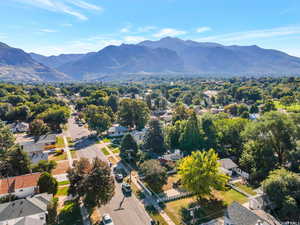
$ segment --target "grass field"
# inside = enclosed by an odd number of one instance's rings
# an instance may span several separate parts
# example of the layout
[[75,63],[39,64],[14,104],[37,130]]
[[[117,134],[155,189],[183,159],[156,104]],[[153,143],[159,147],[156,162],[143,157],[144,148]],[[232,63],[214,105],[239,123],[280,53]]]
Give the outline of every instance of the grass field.
[[52,157],[49,157],[49,159],[57,161],[64,160],[68,159],[67,158],[67,154],[68,153],[64,152],[60,154],[55,154],[50,156]]
[[118,148],[116,148],[111,151],[115,154],[119,154],[120,153],[120,149]]
[[225,191],[214,191],[213,193],[214,199],[205,199],[198,203],[195,197],[191,197],[169,202],[166,203],[164,210],[173,221],[177,225],[183,225],[182,221],[189,219],[189,213],[187,209],[196,205],[201,205],[201,207],[196,213],[198,219],[199,217],[201,223],[214,219],[223,215],[225,207],[230,204],[234,201],[236,201],[242,204],[246,202],[247,198],[243,195],[232,189]]
[[251,195],[255,195],[257,194],[252,187],[245,185],[244,185],[240,183],[235,183],[234,185],[236,186],[245,192]]
[[68,195],[68,191],[69,187],[67,186],[63,187],[59,187],[57,192],[56,195],[59,196],[67,196]]
[[107,147],[105,147],[101,149],[102,153],[106,156],[110,155],[109,151],[105,148]]
[[58,182],[58,185],[61,186],[65,185],[70,184],[69,180],[64,181]]
[[289,106],[285,106],[280,103],[280,101],[274,101],[275,107],[278,109],[284,109],[288,111],[289,112],[300,112],[300,104],[293,104]]
[[57,136],[56,139],[56,148],[64,148],[65,146],[64,140],[62,136]]

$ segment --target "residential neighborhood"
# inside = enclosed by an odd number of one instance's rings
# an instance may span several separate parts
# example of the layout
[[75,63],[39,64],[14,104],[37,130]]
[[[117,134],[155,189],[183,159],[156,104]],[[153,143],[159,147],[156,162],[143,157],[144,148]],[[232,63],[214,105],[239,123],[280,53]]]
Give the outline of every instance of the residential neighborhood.
[[[128,94],[110,95],[101,87],[80,84],[79,92],[73,98],[73,85],[65,85],[64,96],[58,87],[55,91],[56,97],[49,97],[54,105],[36,116],[34,107],[25,121],[29,123],[28,130],[13,132],[4,114],[0,115],[5,123],[1,123],[1,144],[4,154],[1,158],[0,201],[0,223],[5,224],[104,224],[110,221],[118,225],[144,225],[152,224],[175,225],[189,224],[206,225],[260,225],[287,224],[297,220],[299,209],[289,207],[288,216],[282,197],[276,198],[273,187],[279,181],[283,187],[281,194],[297,201],[299,174],[299,164],[296,158],[290,158],[290,154],[298,149],[296,141],[298,137],[297,129],[298,117],[292,112],[287,110],[283,113],[275,107],[263,113],[257,106],[256,114],[261,115],[254,120],[245,114],[250,106],[236,103],[213,103],[213,98],[218,98],[218,91],[204,93],[203,102],[199,101],[200,107],[209,110],[203,114],[196,113],[183,90],[183,102],[168,99],[154,89],[150,95],[148,87],[143,94],[140,90],[138,99],[132,98]],[[290,139],[295,141],[295,147],[286,144],[286,137],[282,137],[280,132],[287,128]],[[288,147],[281,157],[272,142]],[[225,105],[221,111],[215,111],[213,104]],[[168,95],[180,91],[180,88],[171,88]],[[81,93],[91,89],[91,94],[83,98]],[[210,86],[214,85],[218,87],[224,83],[208,82]],[[271,132],[277,139],[266,139]],[[1,103],[0,109],[11,103]],[[259,150],[272,151],[266,155]],[[54,119],[56,114],[60,114],[60,120]],[[133,87],[127,91],[137,92]],[[63,106],[56,106],[57,102]],[[296,190],[291,192],[285,190]]]

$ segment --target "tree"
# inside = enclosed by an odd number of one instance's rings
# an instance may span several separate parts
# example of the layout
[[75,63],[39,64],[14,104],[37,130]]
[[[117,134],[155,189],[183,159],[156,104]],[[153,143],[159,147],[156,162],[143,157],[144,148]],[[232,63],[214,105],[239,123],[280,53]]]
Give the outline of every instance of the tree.
[[180,104],[175,107],[172,117],[173,123],[173,125],[176,121],[181,120],[187,120],[189,118],[189,114],[187,109],[186,108],[183,104]]
[[181,182],[186,189],[191,192],[196,194],[199,199],[205,196],[210,195],[213,189],[219,190],[223,190],[229,178],[226,174],[221,173],[219,169],[220,165],[218,162],[218,157],[214,150],[210,149],[209,151],[200,151],[192,152],[192,154],[180,160],[178,167],[178,173],[180,177]]
[[47,206],[47,225],[55,225],[57,222],[57,210],[58,202],[58,198],[53,198],[49,203]]
[[149,151],[159,154],[161,154],[165,152],[164,137],[163,132],[160,121],[154,119],[149,122],[149,127],[145,133],[144,142],[143,148]]
[[173,126],[172,124],[168,125],[165,129],[165,142],[168,147],[168,148],[173,149],[177,149],[180,147],[180,143],[179,142],[180,136],[183,130],[186,125],[186,121],[184,120],[180,121],[176,121],[176,122]]
[[295,173],[290,172],[284,169],[279,169],[271,172],[267,179],[263,183],[263,187],[264,191],[268,196],[271,202],[273,202],[275,206],[275,210],[282,221],[299,221],[300,203],[300,176]]
[[140,130],[144,128],[148,121],[149,117],[149,110],[147,106],[144,101],[138,100],[134,100],[133,103],[132,108],[133,106],[133,113],[134,123],[136,127],[137,130]]
[[112,109],[109,107],[101,106],[89,105],[86,110],[85,115],[85,117],[90,129],[94,130],[99,134],[109,129],[109,127],[112,125],[113,119],[114,121]]
[[1,121],[0,122],[0,156],[6,151],[14,145],[15,138],[13,134],[7,126]]
[[51,129],[55,131],[56,130],[60,130],[60,125],[65,124],[67,123],[68,119],[70,116],[70,112],[69,108],[62,106],[58,106],[56,107],[47,109],[47,110],[37,116],[38,119],[41,119],[48,124]]
[[91,165],[88,159],[82,158],[79,161],[74,163],[74,168],[67,170],[69,180],[70,180],[69,194],[72,194],[73,196],[82,197],[85,203],[92,205],[96,205],[100,206],[108,203],[112,198],[114,194],[115,187],[114,180],[111,175],[111,170],[108,164],[96,158],[94,160]]
[[288,153],[296,148],[296,142],[298,138],[298,129],[289,116],[283,113],[277,112],[270,112],[265,114],[260,118],[258,122],[253,124],[249,125],[245,131],[244,136],[249,140],[258,141],[265,145],[269,146],[273,149],[274,155],[276,155],[278,159],[279,165],[284,165],[288,158]]
[[7,169],[9,169],[6,171],[8,176],[16,176],[26,174],[30,172],[30,161],[26,153],[22,151],[22,149],[17,145],[16,145],[12,147],[6,152],[3,162],[4,161],[3,163],[7,165]]
[[214,121],[214,124],[216,128],[217,134],[217,139],[218,147],[221,151],[220,152],[223,156],[235,155],[238,159],[242,153],[243,139],[242,135],[241,134],[244,129],[249,122],[247,119],[239,118],[222,118]]
[[261,109],[263,113],[272,111],[276,110],[275,103],[274,105],[273,101],[269,100],[267,100],[263,105]]
[[49,128],[45,122],[44,124],[44,121],[40,119],[36,119],[32,121],[29,125],[29,134],[34,136],[38,137],[45,134],[49,131]]
[[51,173],[53,169],[55,169],[57,165],[57,163],[53,160],[48,161],[46,160],[42,160],[40,161],[36,164],[32,166],[32,171],[35,172],[46,172]]
[[134,115],[132,105],[132,100],[130,99],[125,99],[121,101],[119,111],[119,121],[122,126],[133,127],[134,127],[135,124],[134,119]]
[[112,111],[115,113],[118,111],[119,101],[118,97],[115,95],[110,95],[108,99],[107,105],[110,107],[111,107]]
[[148,160],[144,162],[140,165],[141,172],[145,178],[144,179],[145,181],[150,187],[153,191],[157,192],[161,191],[162,186],[167,183],[167,173],[165,168],[161,166],[159,161],[157,160],[155,160],[151,159],[153,160]]
[[150,111],[152,108],[152,104],[151,95],[149,94],[147,95],[146,95],[145,99],[146,97],[146,103]]
[[38,181],[39,192],[42,193],[46,192],[50,194],[56,194],[57,190],[58,184],[57,180],[50,174],[47,172],[43,172],[40,177]]
[[242,135],[246,141],[244,147],[244,151],[241,158],[241,166],[257,181],[263,180],[268,174],[272,170],[277,167],[286,166],[290,161],[291,156],[297,149],[296,143],[299,137],[298,127],[289,116],[284,113],[276,112],[275,111],[266,113],[255,123],[249,123],[246,127]]
[[213,117],[209,115],[204,115],[202,118],[202,128],[204,132],[204,148],[207,149],[211,149],[211,148],[215,149],[217,146],[217,131],[214,123],[213,122]]
[[180,142],[180,148],[185,151],[189,152],[196,149],[201,148],[203,144],[203,139],[200,133],[200,129],[198,123],[198,119],[195,112],[193,112],[191,116],[189,118],[183,130],[183,133],[181,134],[179,142]]
[[132,135],[128,133],[123,138],[121,144],[120,154],[121,158],[128,159],[136,159],[138,150],[138,146],[136,142],[132,136]]

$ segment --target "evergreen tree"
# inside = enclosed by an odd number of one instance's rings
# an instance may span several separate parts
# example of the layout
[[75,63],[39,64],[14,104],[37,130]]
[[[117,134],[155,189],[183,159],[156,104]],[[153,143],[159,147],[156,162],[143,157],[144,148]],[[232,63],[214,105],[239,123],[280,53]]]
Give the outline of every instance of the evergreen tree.
[[158,154],[161,154],[165,152],[164,137],[163,132],[160,121],[158,120],[151,120],[149,123],[149,127],[147,131],[146,132],[144,140],[144,144],[143,146],[145,150],[151,151]]
[[191,152],[192,150],[201,149],[203,142],[202,136],[201,136],[197,117],[195,112],[194,111],[188,120],[182,134],[181,133],[180,142],[180,148],[185,151]]
[[119,101],[118,97],[115,95],[110,95],[108,99],[107,105],[110,107],[111,107],[112,110],[115,114],[118,110],[118,107]]
[[39,192],[42,193],[46,192],[50,194],[56,194],[57,190],[58,184],[57,180],[50,174],[47,172],[43,172],[40,177],[38,181]]
[[136,159],[138,150],[138,146],[136,142],[132,136],[132,135],[128,133],[123,138],[121,144],[120,154],[121,158],[128,159]]

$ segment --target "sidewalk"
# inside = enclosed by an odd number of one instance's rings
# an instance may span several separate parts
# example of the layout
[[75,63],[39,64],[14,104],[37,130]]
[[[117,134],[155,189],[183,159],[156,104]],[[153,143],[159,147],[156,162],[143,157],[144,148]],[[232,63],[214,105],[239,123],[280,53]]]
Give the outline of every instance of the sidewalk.
[[67,156],[69,163],[70,168],[74,167],[73,166],[73,161],[72,157],[68,143],[67,139],[65,135],[63,135],[64,142],[65,146],[65,148],[64,148],[67,154]]

